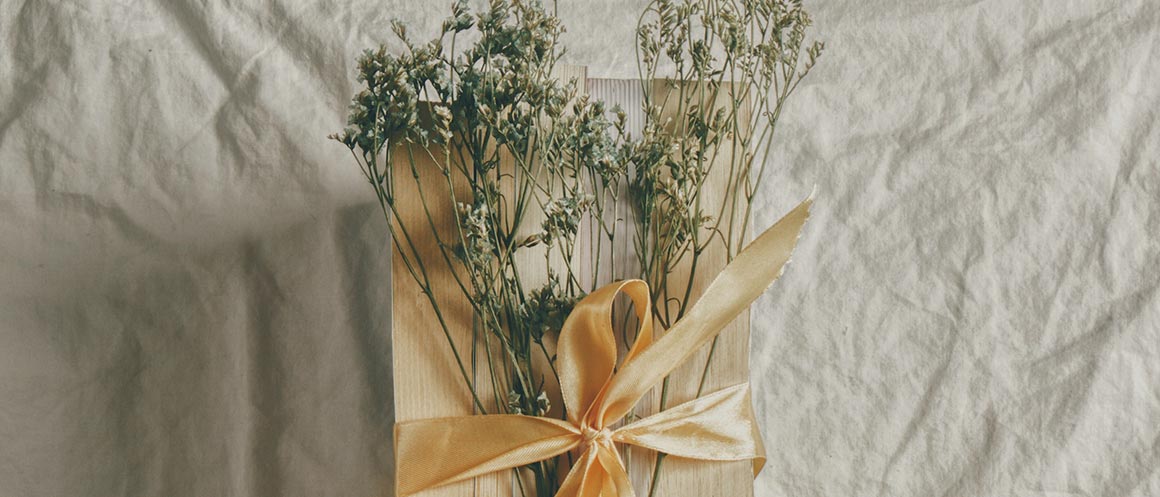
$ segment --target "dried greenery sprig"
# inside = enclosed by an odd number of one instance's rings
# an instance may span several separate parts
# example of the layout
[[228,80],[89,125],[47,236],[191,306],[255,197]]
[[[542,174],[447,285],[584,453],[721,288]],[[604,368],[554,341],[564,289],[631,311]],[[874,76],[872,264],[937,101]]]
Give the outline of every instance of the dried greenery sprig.
[[[422,44],[411,41],[403,24],[391,24],[404,52],[392,55],[385,47],[365,52],[358,62],[359,81],[366,86],[354,98],[346,130],[332,137],[347,145],[378,198],[402,264],[429,302],[478,412],[562,415],[562,404],[554,410],[543,378],[556,373],[550,341],[578,299],[613,278],[642,277],[653,287],[656,317],[664,327],[680,318],[688,306],[699,261],[711,244],[722,244],[729,259],[742,247],[752,204],[783,104],[822,52],[821,44],[802,47],[809,18],[796,0],[657,0],[649,4],[638,23],[638,67],[644,95],[645,126],[638,137],[629,136],[625,113],[578,93],[575,83],[553,76],[563,50],[558,45],[562,24],[536,0],[492,0],[484,11],[474,15],[463,0],[455,3],[437,38]],[[489,389],[478,389],[437,298],[431,274],[436,270],[453,276],[457,293],[471,306],[474,324],[470,363],[481,350]],[[536,496],[555,495],[561,462],[557,460],[529,465]],[[418,223],[400,214],[399,189],[417,193],[425,219]],[[616,259],[615,241],[630,222],[637,267]],[[534,283],[527,279],[528,253],[542,257],[547,281]],[[727,191],[706,195],[704,185],[725,168]],[[433,213],[450,211],[455,220],[449,234]],[[656,93],[647,85],[660,77],[672,82],[666,91]],[[437,251],[421,251],[417,238],[434,238]],[[433,166],[441,179],[437,188],[422,180]],[[580,250],[589,254],[588,267],[576,265]],[[663,456],[654,471],[650,494],[654,494]],[[662,389],[662,410],[667,399],[668,381]]]
[[[616,235],[610,214],[626,166],[618,157],[604,105],[576,95],[576,84],[552,77],[560,52],[557,41],[562,29],[557,18],[546,13],[538,2],[493,0],[485,11],[473,16],[465,2],[456,2],[437,39],[421,44],[412,42],[402,24],[392,26],[406,50],[396,56],[383,47],[366,53],[358,60],[359,80],[366,86],[354,99],[347,129],[334,137],[350,148],[386,214],[399,258],[430,303],[478,412],[487,413],[489,403],[497,412],[547,415],[552,408],[542,377],[555,374],[554,357],[545,345],[545,335],[558,330],[573,304],[597,283],[596,278],[583,276],[573,264],[582,219],[594,219],[593,237],[610,241]],[[493,399],[482,399],[440,307],[430,274],[435,267],[453,276],[458,290],[474,312],[473,350],[483,351]],[[557,461],[530,465],[537,495],[552,496],[558,485]],[[549,278],[540,288],[530,288],[523,276],[525,260],[518,252],[541,251]],[[416,225],[400,215],[397,193],[401,187],[418,192],[427,221]],[[449,239],[431,211],[437,201],[454,205],[454,233]],[[444,181],[438,192],[420,180],[420,168],[434,164]],[[422,252],[414,240],[421,234],[436,238],[437,253]],[[537,353],[548,363],[550,372],[535,370]],[[524,236],[534,221],[540,229]]]
[[[688,308],[699,262],[711,244],[723,244],[727,262],[744,246],[754,198],[766,167],[776,125],[786,100],[814,65],[825,46],[820,42],[805,46],[805,31],[812,21],[798,0],[653,0],[642,14],[637,27],[638,69],[642,86],[662,76],[670,82],[667,92],[643,87],[646,122],[643,136],[629,160],[637,169],[632,181],[632,199],[638,213],[636,248],[644,277],[655,290],[656,319],[665,327],[681,318]],[[707,192],[704,186],[715,168],[727,168],[724,192]],[[713,339],[696,395],[701,396],[718,341]],[[664,456],[660,454],[655,465],[649,495],[655,495]],[[688,266],[684,282],[671,281],[677,266]],[[669,379],[662,386],[660,409],[667,407]],[[675,121],[663,119],[667,115],[677,116]]]

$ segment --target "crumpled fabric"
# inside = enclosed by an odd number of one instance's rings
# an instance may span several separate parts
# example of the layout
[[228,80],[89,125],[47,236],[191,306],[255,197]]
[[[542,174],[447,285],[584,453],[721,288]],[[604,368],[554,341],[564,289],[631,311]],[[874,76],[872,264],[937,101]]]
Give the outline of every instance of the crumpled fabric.
[[[753,307],[752,384],[770,459],[756,483],[757,496],[1149,496],[1160,495],[1160,283],[1160,4],[1150,0],[1037,1],[806,1],[827,52],[784,110],[753,224],[765,228],[816,183],[819,198],[786,277]],[[344,148],[324,138],[341,127],[354,83],[353,61],[360,50],[392,38],[387,22],[397,16],[414,27],[414,38],[435,31],[446,1],[211,1],[66,2],[0,0],[0,494],[27,496],[316,496],[389,495],[392,484],[388,240],[377,206]],[[588,65],[590,78],[635,78],[632,25],[644,2],[560,2],[570,63]]]

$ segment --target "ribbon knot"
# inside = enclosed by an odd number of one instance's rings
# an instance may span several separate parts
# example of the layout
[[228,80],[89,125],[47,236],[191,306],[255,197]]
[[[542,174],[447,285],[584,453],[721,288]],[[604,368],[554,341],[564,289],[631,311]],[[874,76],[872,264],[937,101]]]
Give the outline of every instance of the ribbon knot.
[[582,452],[587,450],[589,446],[595,443],[610,443],[612,440],[612,431],[606,428],[597,430],[587,426],[583,426],[581,434],[582,438],[580,446]]
[[[401,422],[394,427],[397,468],[396,495],[403,497],[430,488],[548,459],[578,449],[579,455],[555,496],[559,497],[631,497],[635,495],[615,443],[630,444],[685,458],[722,461],[753,460],[755,476],[764,463],[764,451],[751,405],[748,384],[741,384],[701,397],[613,430],[607,428],[624,418],[646,392],[715,336],[779,277],[790,256],[812,201],[810,197],[755,239],[716,278],[687,313],[660,338],[654,340],[651,301],[648,285],[640,280],[621,281],[598,289],[579,302],[565,321],[557,345],[557,367],[566,413],[565,420],[521,415],[479,415]],[[631,297],[640,326],[637,337],[617,368],[617,346],[611,324],[613,299],[621,292]]]

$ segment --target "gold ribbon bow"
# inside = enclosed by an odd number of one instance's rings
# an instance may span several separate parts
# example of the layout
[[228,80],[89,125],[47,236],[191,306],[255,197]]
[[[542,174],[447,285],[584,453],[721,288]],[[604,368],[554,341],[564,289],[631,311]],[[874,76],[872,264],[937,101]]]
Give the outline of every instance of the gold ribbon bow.
[[[635,495],[615,443],[632,444],[680,457],[719,461],[754,460],[755,476],[764,464],[764,452],[750,401],[748,384],[740,384],[674,407],[617,429],[609,427],[624,417],[647,391],[713,337],[776,280],[790,256],[809,211],[812,195],[751,243],[719,274],[692,308],[660,338],[654,341],[651,305],[647,283],[631,279],[601,287],[578,303],[567,319],[560,334],[557,352],[561,391],[567,410],[567,420],[519,415],[479,415],[400,422],[395,427],[397,472],[396,495],[403,497],[431,488],[540,461],[577,449],[581,452],[556,497],[631,497]],[[620,291],[632,298],[641,326],[636,340],[616,371],[617,348],[611,325],[613,300]]]

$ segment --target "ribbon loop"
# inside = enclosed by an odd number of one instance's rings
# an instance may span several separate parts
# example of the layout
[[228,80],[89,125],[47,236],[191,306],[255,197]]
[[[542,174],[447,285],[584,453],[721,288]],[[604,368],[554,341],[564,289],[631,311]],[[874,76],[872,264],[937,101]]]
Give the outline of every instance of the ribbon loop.
[[635,341],[622,364],[629,362],[652,343],[652,307],[647,284],[639,280],[627,280],[602,287],[591,293],[576,305],[565,321],[557,344],[558,368],[562,396],[567,410],[568,420],[574,424],[589,424],[598,429],[605,425],[599,420],[589,418],[589,413],[611,378],[616,365],[617,347],[612,325],[613,300],[620,293],[625,293],[632,299],[640,327]]
[[755,476],[765,463],[764,449],[752,409],[749,384],[740,384],[690,401],[618,429],[613,435],[613,441],[647,448],[678,457],[723,461],[753,460]]

